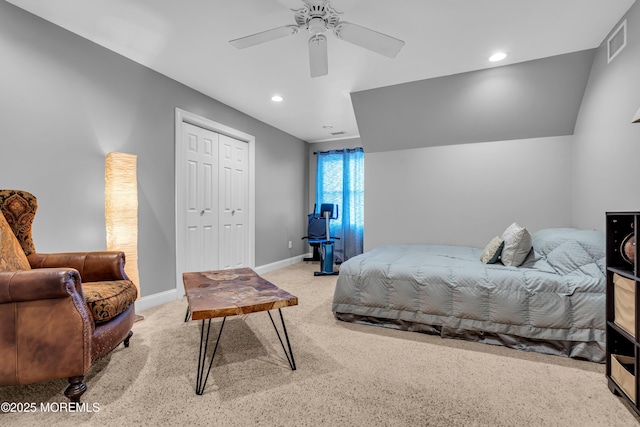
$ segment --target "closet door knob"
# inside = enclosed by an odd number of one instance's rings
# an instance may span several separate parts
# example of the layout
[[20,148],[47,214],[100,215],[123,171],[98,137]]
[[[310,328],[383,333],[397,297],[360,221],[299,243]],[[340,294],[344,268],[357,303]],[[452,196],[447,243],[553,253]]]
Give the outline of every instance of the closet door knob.
[[205,210],[203,210],[205,209],[201,210],[200,215],[201,216],[203,216],[205,214]]

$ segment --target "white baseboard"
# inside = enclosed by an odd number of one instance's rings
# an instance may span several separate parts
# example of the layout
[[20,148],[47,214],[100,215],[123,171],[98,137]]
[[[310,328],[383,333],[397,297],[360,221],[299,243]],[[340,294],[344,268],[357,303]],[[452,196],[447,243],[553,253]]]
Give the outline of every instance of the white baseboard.
[[259,275],[295,264],[302,262],[307,257],[311,257],[311,253],[307,253],[283,260],[261,266],[254,268],[254,271]]
[[[135,302],[135,310],[138,312],[150,308],[174,301],[183,297],[182,295],[178,296],[176,288],[170,290],[143,297]],[[311,252],[306,254],[300,255],[287,259],[268,264],[254,268],[257,274],[263,274],[301,262],[303,262],[304,258],[311,257]]]
[[135,302],[135,311],[138,312],[150,308],[174,301],[179,298],[176,289],[172,289],[170,290],[147,296],[141,298]]

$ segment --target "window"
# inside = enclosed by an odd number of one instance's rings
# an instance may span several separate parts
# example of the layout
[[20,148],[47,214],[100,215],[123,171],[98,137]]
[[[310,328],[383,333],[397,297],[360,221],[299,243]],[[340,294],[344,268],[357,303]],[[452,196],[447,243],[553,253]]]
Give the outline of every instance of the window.
[[341,238],[336,240],[334,253],[337,261],[344,261],[363,252],[364,215],[364,154],[362,148],[318,152],[318,162],[316,182],[316,203],[318,207],[323,203],[330,203],[337,205],[338,219],[330,221],[330,229],[331,235]]

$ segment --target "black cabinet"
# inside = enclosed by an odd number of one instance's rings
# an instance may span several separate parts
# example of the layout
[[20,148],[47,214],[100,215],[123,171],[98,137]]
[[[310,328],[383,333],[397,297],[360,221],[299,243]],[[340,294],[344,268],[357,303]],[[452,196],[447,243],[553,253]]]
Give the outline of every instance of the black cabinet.
[[639,261],[635,243],[635,232],[638,228],[640,220],[640,212],[607,212],[606,217],[606,268],[607,278],[606,297],[607,347],[606,374],[610,390],[628,400],[629,404],[640,414],[640,407],[638,403],[640,370],[640,317],[637,310],[640,305],[640,282]]

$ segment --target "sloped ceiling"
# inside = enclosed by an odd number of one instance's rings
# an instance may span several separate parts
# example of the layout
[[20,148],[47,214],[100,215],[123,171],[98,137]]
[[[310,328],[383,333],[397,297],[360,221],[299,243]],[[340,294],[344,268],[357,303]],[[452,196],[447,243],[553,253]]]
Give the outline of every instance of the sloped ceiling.
[[591,49],[583,51],[494,68],[356,92],[351,94],[352,101],[360,132],[362,142],[366,152],[375,152],[431,146],[568,135],[572,135],[596,50]]
[[[277,27],[296,23],[291,8],[303,7],[302,0],[134,0],[6,0],[15,5],[171,78],[292,135],[309,142],[331,139],[336,131],[345,131],[339,138],[352,138],[360,135],[349,93],[494,67],[487,59],[494,50],[503,49],[510,53],[502,64],[513,64],[597,47],[635,0],[331,0],[331,5],[343,14],[342,19],[403,39],[407,43],[395,59],[390,59],[340,40],[328,33],[329,75],[310,79],[308,52],[309,31],[301,30],[299,34],[240,50],[230,45],[229,40]],[[274,93],[282,94],[284,101],[276,105],[269,100]]]

